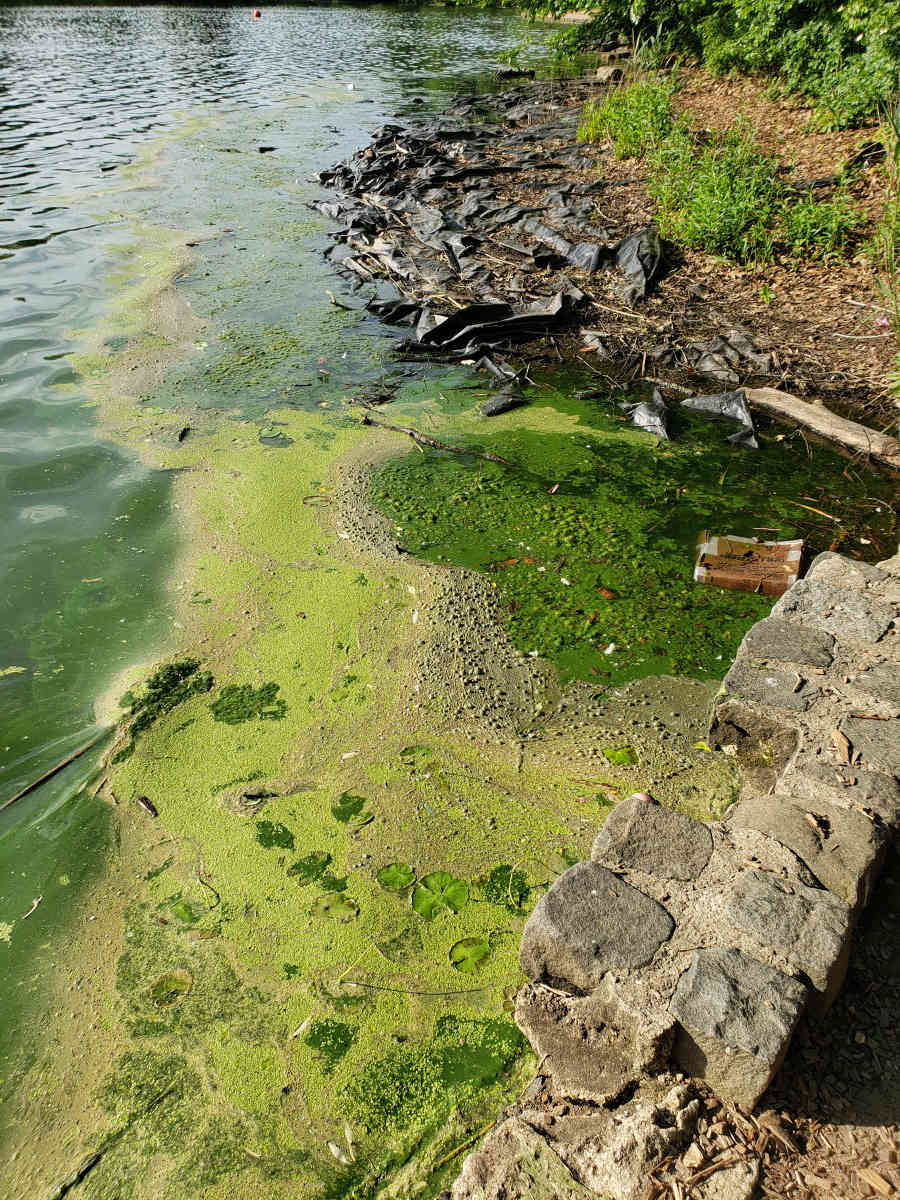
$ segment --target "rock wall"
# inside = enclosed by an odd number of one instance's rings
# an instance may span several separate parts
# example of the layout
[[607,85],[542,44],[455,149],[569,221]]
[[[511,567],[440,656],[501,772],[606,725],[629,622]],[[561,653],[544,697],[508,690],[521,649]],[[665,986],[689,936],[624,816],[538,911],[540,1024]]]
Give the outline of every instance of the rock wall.
[[[689,1138],[700,1107],[683,1078],[700,1079],[718,1096],[751,1112],[778,1069],[801,1015],[820,1021],[844,982],[855,922],[872,889],[900,815],[900,555],[874,568],[830,553],[823,554],[744,639],[714,707],[709,731],[712,748],[737,757],[742,769],[742,796],[721,821],[707,826],[637,795],[617,806],[597,835],[590,859],[572,866],[542,897],[524,928],[519,962],[529,980],[517,997],[516,1019],[538,1056],[541,1103],[525,1097],[466,1162],[453,1191],[453,1200],[522,1195],[605,1195],[625,1200],[644,1194],[648,1164],[674,1156]],[[706,1195],[749,1195],[755,1182],[743,1163],[704,1185]],[[525,1171],[529,1189],[516,1191]]]

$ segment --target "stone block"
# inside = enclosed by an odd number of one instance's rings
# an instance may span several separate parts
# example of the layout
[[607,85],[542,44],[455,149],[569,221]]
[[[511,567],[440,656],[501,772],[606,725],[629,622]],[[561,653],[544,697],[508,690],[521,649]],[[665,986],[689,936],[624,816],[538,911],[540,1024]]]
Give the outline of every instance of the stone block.
[[742,652],[754,660],[776,660],[811,666],[829,667],[833,660],[834,639],[831,634],[793,622],[770,617],[756,623],[746,634],[741,647]]
[[895,775],[900,774],[900,719],[879,720],[848,716],[841,720],[839,729],[850,740],[854,763],[859,755],[863,765]]
[[896,827],[900,822],[900,783],[893,777],[883,773],[818,760],[797,763],[782,777],[782,787],[797,797],[801,795],[808,800],[822,799],[840,806],[863,809],[874,814],[889,827]]
[[773,715],[760,713],[735,700],[719,700],[714,707],[709,733],[709,742],[713,749],[722,749],[734,753],[742,772],[745,785],[760,793],[772,788],[794,753],[798,742],[798,731],[786,723],[778,721]]
[[846,587],[864,591],[869,584],[881,584],[889,578],[887,572],[876,566],[863,562],[849,559],[833,552],[823,552],[814,558],[804,577],[808,580],[830,584],[840,588]]
[[800,982],[734,949],[715,948],[695,951],[690,967],[682,974],[669,1007],[681,1026],[676,1040],[675,1059],[686,1072],[704,1078],[718,1095],[752,1109],[778,1069],[807,998],[807,989]]
[[723,680],[723,689],[728,696],[763,707],[771,706],[798,711],[805,711],[818,694],[818,690],[806,681],[798,679],[797,673],[755,665],[744,658],[738,658]]
[[633,796],[615,806],[593,844],[591,859],[614,870],[638,870],[667,879],[695,880],[706,866],[712,853],[713,843],[710,830],[702,823],[645,798]]
[[882,662],[856,674],[851,681],[854,687],[891,706],[900,706],[900,664]]
[[607,977],[598,989],[584,996],[568,996],[539,984],[526,984],[517,995],[515,1022],[528,1039],[542,1065],[542,1071],[552,1077],[555,1095],[602,1105],[620,1095],[627,1085],[648,1075],[660,1073],[669,1063],[674,1036],[674,1020],[664,1008],[655,1012],[635,994],[632,1004],[625,999],[621,986]]
[[647,963],[675,929],[672,917],[662,906],[606,869],[590,861],[577,863],[561,875],[540,900],[526,923],[520,947],[519,959],[522,969],[530,979],[560,980],[585,991],[598,986],[607,970],[638,967]]
[[871,643],[879,640],[889,629],[896,615],[893,607],[863,592],[808,578],[799,581],[782,596],[773,608],[771,615],[795,620],[827,631],[839,639]]
[[510,1200],[527,1197],[531,1200],[596,1200],[596,1195],[577,1181],[555,1153],[544,1138],[518,1117],[510,1117],[492,1130],[478,1148],[464,1160],[461,1172],[452,1188],[452,1200]]
[[733,887],[726,912],[729,921],[739,930],[752,936],[760,945],[770,947],[789,961],[793,970],[808,979],[815,991],[813,999],[819,1012],[825,1011],[836,997],[846,973],[850,947],[851,909],[847,903],[828,891],[779,880],[767,872],[751,870],[740,873]]
[[742,801],[729,815],[727,825],[736,828],[753,828],[778,841],[798,855],[819,882],[854,908],[865,904],[881,866],[887,843],[887,833],[863,814],[821,801],[805,801],[775,793],[764,797],[752,796]]

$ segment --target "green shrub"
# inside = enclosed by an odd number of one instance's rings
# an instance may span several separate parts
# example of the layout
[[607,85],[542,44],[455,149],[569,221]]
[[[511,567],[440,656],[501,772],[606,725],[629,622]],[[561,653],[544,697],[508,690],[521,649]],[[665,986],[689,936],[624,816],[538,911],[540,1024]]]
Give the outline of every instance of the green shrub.
[[[848,0],[840,5],[833,0],[575,0],[574,6],[592,12],[594,20],[569,36],[581,47],[617,35],[651,52],[658,60],[666,51],[695,56],[715,71],[741,70],[779,73],[788,89],[809,97],[818,109],[820,123],[829,128],[847,128],[867,119],[892,99],[900,72],[900,0]],[[557,15],[573,6],[573,0],[518,0],[530,12]]]
[[681,122],[651,156],[654,170],[648,188],[658,207],[657,223],[662,236],[684,246],[721,254],[741,262],[764,261],[771,258],[774,246],[772,223],[779,191],[775,163],[758,149],[746,129],[734,127],[710,145],[697,149],[686,124]]
[[826,259],[842,254],[867,219],[852,203],[843,187],[829,200],[818,200],[808,194],[783,205],[780,214],[781,240],[788,251],[798,257]]
[[617,159],[623,159],[643,156],[660,143],[671,131],[673,122],[671,100],[676,84],[673,78],[669,81],[650,80],[615,89],[602,99],[585,105],[577,133],[579,142],[592,142],[611,138]]

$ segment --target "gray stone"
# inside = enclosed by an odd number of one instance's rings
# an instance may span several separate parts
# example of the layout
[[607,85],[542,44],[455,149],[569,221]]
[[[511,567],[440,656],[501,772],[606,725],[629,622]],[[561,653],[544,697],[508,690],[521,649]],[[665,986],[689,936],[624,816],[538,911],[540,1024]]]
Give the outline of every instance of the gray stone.
[[592,859],[615,870],[635,869],[667,879],[689,880],[697,878],[709,861],[713,846],[711,831],[700,822],[639,796],[633,796],[615,806],[593,844]]
[[754,665],[742,657],[735,662],[724,679],[723,688],[726,694],[763,707],[772,706],[804,712],[818,694],[818,690],[805,681],[798,680],[797,673]]
[[845,765],[818,761],[804,762],[800,761],[782,778],[782,786],[796,795],[801,793],[809,800],[823,799],[842,806],[862,808],[878,816],[886,825],[892,827],[900,823],[900,783],[892,776]]
[[727,917],[736,928],[751,935],[760,945],[772,948],[788,960],[794,969],[807,977],[818,994],[818,1011],[824,1011],[833,1002],[845,976],[849,954],[851,911],[847,903],[828,891],[780,881],[767,872],[752,870],[741,873],[735,884],[727,908]]
[[777,794],[766,796],[751,796],[743,801],[729,814],[728,825],[737,828],[754,828],[777,840],[798,855],[821,884],[842,898],[853,908],[865,904],[882,863],[887,843],[886,832],[860,813],[821,801],[805,801]]
[[752,1109],[779,1067],[807,997],[807,989],[796,980],[736,950],[718,948],[695,951],[690,967],[680,978],[670,1006],[680,1026],[674,1056],[685,1071],[704,1078],[717,1094]]
[[874,598],[865,593],[806,578],[793,585],[774,606],[772,612],[774,616],[794,619],[830,632],[840,640],[852,640],[864,642],[875,642],[884,635],[894,620],[895,613],[893,607]]
[[527,1197],[533,1200],[596,1200],[596,1196],[575,1179],[543,1137],[518,1117],[510,1117],[492,1130],[478,1149],[467,1157],[452,1190],[452,1200],[516,1200]]
[[524,1032],[542,1065],[541,1070],[552,1077],[554,1095],[602,1104],[618,1096],[629,1083],[660,1072],[668,1065],[674,1037],[674,1020],[666,1010],[655,1012],[636,995],[630,1005],[623,996],[621,984],[616,985],[608,975],[599,988],[585,996],[568,996],[539,984],[526,984],[518,993],[515,1014],[516,1025]]
[[[682,1084],[665,1091],[652,1081],[647,1081],[627,1103],[610,1109],[596,1109],[589,1115],[574,1114],[557,1119],[548,1133],[555,1151],[576,1178],[588,1188],[594,1200],[646,1200],[649,1174],[662,1159],[678,1154],[694,1136],[699,1116],[699,1105],[690,1087]],[[532,1200],[526,1192],[515,1196],[508,1194],[505,1200]]]
[[759,660],[777,660],[812,666],[827,667],[832,664],[834,639],[831,634],[777,618],[769,617],[756,623],[747,633],[742,644],[742,651],[752,658]]
[[857,754],[865,765],[895,775],[900,774],[900,719],[881,720],[850,717],[842,718],[839,728],[850,741],[855,763]]
[[870,584],[879,584],[888,579],[888,574],[879,567],[859,561],[849,559],[833,552],[823,552],[814,558],[805,575],[806,579],[842,587],[851,587],[862,591]]
[[896,706],[900,706],[900,665],[891,663],[883,663],[871,667],[855,675],[852,680],[853,686],[865,692],[886,703]]
[[530,979],[554,979],[567,982],[587,991],[598,985],[607,970],[638,967],[648,962],[675,928],[673,919],[662,906],[599,865],[586,860],[577,864],[561,875],[539,901],[525,926],[519,952],[520,966]]
[[769,713],[761,713],[734,699],[717,700],[714,710],[709,732],[709,742],[713,749],[722,749],[734,754],[746,786],[760,792],[771,789],[795,752],[798,741],[798,731]]

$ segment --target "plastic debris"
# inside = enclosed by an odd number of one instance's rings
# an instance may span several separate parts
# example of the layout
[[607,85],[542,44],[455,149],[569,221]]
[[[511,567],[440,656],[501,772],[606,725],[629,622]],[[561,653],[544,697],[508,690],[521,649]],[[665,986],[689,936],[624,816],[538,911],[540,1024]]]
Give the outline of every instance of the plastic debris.
[[659,389],[654,388],[651,398],[643,400],[637,403],[624,402],[620,406],[633,423],[641,429],[652,434],[663,440],[669,440],[667,424],[668,411]]
[[742,390],[738,390],[711,395],[691,397],[682,401],[682,407],[711,417],[732,420],[740,424],[743,428],[726,439],[731,443],[746,449],[758,449],[759,445],[755,435],[754,425],[745,394]]

